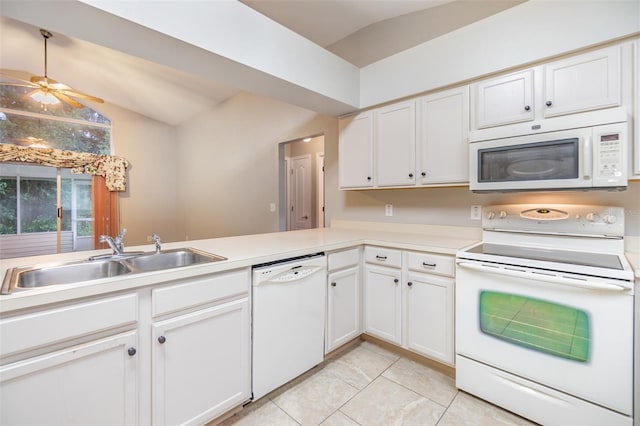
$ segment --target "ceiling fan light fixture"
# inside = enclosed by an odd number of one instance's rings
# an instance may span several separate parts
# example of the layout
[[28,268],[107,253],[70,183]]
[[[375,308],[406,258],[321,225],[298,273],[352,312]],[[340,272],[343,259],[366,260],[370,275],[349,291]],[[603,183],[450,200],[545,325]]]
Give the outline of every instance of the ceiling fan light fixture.
[[52,105],[60,103],[60,100],[50,93],[45,92],[41,90],[35,90],[27,96],[43,105]]

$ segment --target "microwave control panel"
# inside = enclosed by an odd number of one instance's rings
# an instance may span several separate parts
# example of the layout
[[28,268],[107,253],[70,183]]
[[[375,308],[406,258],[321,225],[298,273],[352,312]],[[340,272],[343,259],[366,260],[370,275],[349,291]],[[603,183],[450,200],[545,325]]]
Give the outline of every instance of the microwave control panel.
[[594,176],[594,184],[622,184],[626,185],[627,178],[626,173],[626,153],[625,132],[619,130],[619,128],[611,131],[607,131],[606,126],[599,126],[594,128]]

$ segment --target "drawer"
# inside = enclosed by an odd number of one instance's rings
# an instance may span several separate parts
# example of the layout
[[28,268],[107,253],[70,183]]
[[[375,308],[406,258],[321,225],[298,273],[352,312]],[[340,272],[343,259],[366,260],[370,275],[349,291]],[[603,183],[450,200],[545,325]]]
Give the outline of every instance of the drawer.
[[7,318],[0,320],[0,352],[2,357],[8,357],[17,353],[89,335],[95,333],[138,323],[138,299],[137,294],[128,294],[120,296],[80,303]]
[[352,266],[358,266],[360,257],[359,254],[359,248],[351,249],[333,253],[328,254],[328,270],[332,271]]
[[411,252],[407,252],[407,266],[409,270],[419,272],[424,272],[453,277],[454,275],[454,257],[450,256],[429,253]]
[[152,289],[152,315],[155,317],[181,310],[207,304],[238,295],[248,293],[250,289],[250,273],[249,268],[197,277],[164,287]]
[[401,268],[402,264],[402,260],[401,251],[399,250],[384,248],[372,246],[365,246],[365,261],[368,263],[383,265],[397,268]]

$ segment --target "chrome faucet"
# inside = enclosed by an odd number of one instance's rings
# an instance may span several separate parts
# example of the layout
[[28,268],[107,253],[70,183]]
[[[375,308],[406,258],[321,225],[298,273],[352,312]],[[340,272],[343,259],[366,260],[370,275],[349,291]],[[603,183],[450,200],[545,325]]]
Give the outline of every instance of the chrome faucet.
[[151,237],[152,240],[155,244],[155,252],[156,254],[160,254],[161,250],[161,240],[159,235],[154,233]]
[[121,232],[114,238],[110,236],[106,235],[101,235],[98,240],[102,243],[106,242],[113,251],[113,255],[122,255],[124,252],[123,238],[127,231],[124,227]]

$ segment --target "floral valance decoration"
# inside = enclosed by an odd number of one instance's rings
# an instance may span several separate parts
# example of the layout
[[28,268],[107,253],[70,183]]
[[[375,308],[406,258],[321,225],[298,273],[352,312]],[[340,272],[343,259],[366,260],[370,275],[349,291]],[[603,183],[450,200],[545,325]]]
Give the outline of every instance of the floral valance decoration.
[[105,177],[106,184],[108,191],[126,191],[126,169],[128,165],[127,160],[121,157],[78,152],[49,148],[26,147],[10,144],[0,144],[0,162],[23,162],[32,163],[59,168],[70,168],[72,173],[81,174],[86,173]]

